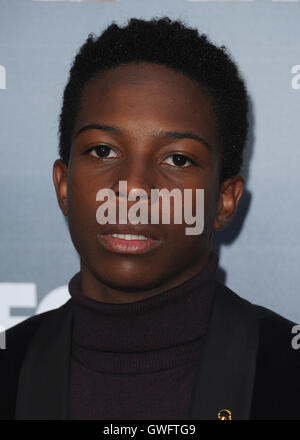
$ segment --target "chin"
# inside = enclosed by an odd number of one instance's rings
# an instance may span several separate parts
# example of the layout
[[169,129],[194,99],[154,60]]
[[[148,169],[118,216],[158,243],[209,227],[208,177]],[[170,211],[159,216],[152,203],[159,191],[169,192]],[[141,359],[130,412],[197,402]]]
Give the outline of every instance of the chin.
[[92,274],[100,281],[107,286],[116,290],[127,292],[140,292],[145,291],[159,287],[164,279],[164,274],[155,274],[150,270],[148,265],[148,270],[140,270],[136,268],[133,270],[122,270],[119,265],[113,270],[106,271],[100,270],[96,271]]

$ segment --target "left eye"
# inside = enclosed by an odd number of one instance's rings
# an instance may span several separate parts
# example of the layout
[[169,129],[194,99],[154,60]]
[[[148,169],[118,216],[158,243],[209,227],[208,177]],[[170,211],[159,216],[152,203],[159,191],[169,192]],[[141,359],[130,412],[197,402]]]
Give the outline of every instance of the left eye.
[[180,154],[174,154],[170,156],[163,162],[168,162],[169,165],[179,167],[186,167],[191,166],[189,165],[193,163],[193,161],[184,155]]
[[111,158],[116,157],[117,154],[116,154],[112,148],[105,145],[99,145],[90,149],[90,154],[95,157],[102,158]]

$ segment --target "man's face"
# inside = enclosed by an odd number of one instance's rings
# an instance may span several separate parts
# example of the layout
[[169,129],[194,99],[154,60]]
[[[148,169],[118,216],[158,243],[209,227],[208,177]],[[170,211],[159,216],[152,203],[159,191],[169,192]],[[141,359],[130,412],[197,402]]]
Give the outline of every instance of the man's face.
[[[147,63],[141,63],[117,67],[99,75],[87,84],[82,95],[80,108],[74,125],[70,161],[61,177],[60,186],[56,182],[56,188],[63,212],[67,216],[72,240],[80,256],[82,266],[105,284],[115,289],[141,291],[155,287],[166,281],[178,276],[189,268],[196,273],[210,248],[213,229],[219,202],[220,141],[216,128],[216,121],[209,96],[190,79],[164,66]],[[112,189],[118,194],[120,180],[127,181],[127,190],[144,189],[150,197],[150,189],[181,189],[193,189],[193,207],[197,188],[204,189],[204,231],[199,235],[185,235],[186,223],[174,224],[172,213],[175,206],[171,206],[171,224],[119,225],[100,225],[95,218],[100,202],[96,200],[97,191],[104,188]],[[146,247],[134,252],[132,243],[127,246],[123,239],[111,237],[114,232],[150,236],[153,240]],[[191,133],[200,137],[203,141],[181,136],[165,136],[163,132]],[[59,160],[55,167],[64,167]],[[127,202],[128,208],[136,202]],[[62,205],[63,190],[66,196]],[[95,128],[96,124],[107,129]],[[94,128],[86,128],[93,123]],[[66,185],[62,185],[64,178]]]

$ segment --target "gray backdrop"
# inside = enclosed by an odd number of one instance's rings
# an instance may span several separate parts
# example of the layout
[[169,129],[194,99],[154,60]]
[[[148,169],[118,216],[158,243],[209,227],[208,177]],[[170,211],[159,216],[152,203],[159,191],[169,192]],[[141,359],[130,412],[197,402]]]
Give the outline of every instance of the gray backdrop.
[[300,254],[299,139],[300,89],[300,2],[263,0],[249,1],[198,1],[176,0],[64,1],[0,0],[0,132],[1,150],[0,173],[1,202],[0,225],[0,325],[7,328],[31,315],[61,305],[68,298],[67,287],[68,281],[79,269],[79,260],[71,242],[65,221],[58,207],[52,180],[52,165],[57,156],[57,130],[62,94],[72,59],[90,31],[99,34],[113,19],[123,24],[130,17],[148,18],[164,15],[181,19],[205,33],[216,43],[228,46],[246,81],[252,99],[251,114],[251,133],[247,149],[247,159],[244,173],[247,178],[247,187],[238,214],[230,227],[217,237],[215,246],[220,255],[220,270],[218,276],[240,295],[251,301],[270,308],[296,322],[300,322],[299,271]]

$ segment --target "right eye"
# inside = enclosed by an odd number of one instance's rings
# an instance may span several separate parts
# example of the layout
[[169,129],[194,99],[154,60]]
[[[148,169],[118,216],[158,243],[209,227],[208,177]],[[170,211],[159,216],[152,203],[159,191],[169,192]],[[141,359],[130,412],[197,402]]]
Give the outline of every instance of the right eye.
[[89,154],[90,154],[95,157],[102,158],[112,158],[117,156],[117,155],[112,148],[105,145],[97,145],[89,150]]

